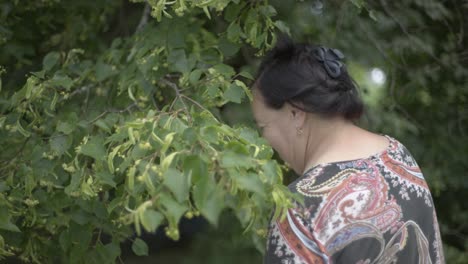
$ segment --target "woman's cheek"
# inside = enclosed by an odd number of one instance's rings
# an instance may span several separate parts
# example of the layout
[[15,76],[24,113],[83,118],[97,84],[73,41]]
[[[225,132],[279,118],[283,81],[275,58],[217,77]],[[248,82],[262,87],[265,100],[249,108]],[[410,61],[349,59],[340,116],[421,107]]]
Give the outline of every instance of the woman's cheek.
[[269,129],[264,128],[261,135],[262,135],[263,138],[267,140],[266,141],[270,144],[269,145],[274,148],[274,142],[272,142],[270,134],[268,130]]
[[286,151],[286,146],[283,144],[281,135],[278,130],[270,130],[266,136],[267,139],[271,146],[279,155],[283,160],[288,159]]
[[262,133],[262,137],[264,137],[267,141],[271,147],[277,151],[277,145],[275,141],[274,133],[275,132],[268,128],[265,128]]

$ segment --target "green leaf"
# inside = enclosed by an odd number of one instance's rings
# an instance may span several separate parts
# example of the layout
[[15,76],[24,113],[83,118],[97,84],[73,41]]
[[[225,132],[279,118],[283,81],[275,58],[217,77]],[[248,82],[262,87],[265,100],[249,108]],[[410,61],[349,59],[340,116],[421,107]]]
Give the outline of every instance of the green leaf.
[[208,170],[206,162],[203,161],[199,156],[195,155],[190,155],[185,157],[182,164],[184,172],[189,173],[190,173],[192,181],[195,184],[204,177],[208,176]]
[[195,202],[195,205],[199,208],[204,207],[204,205],[209,196],[213,193],[216,188],[216,184],[215,183],[212,175],[208,174],[209,175],[205,175],[194,185],[193,190],[193,198]]
[[6,116],[2,116],[4,117],[0,117],[0,128],[4,128],[3,127],[6,120]]
[[91,241],[93,234],[92,229],[91,231],[92,226],[86,225],[80,225],[74,222],[70,222],[67,234],[63,234],[69,238],[64,239],[65,241],[63,242],[68,242],[71,247],[77,251],[74,252],[84,254],[89,245]]
[[203,138],[204,141],[212,143],[218,143],[219,140],[219,136],[218,131],[216,126],[209,126],[201,128],[200,134],[201,138]]
[[44,79],[45,75],[45,71],[43,68],[43,70],[35,72],[31,72],[31,74],[41,79]]
[[211,223],[215,226],[219,225],[218,224],[218,220],[221,213],[225,206],[223,192],[216,190],[205,202],[204,206],[200,208],[200,210],[203,216]]
[[276,9],[273,6],[269,5],[264,5],[266,6],[261,6],[259,7],[260,13],[264,15],[264,16],[271,17],[276,15],[277,13]]
[[250,72],[246,71],[241,71],[239,74],[239,75],[244,77],[250,80],[254,80],[254,78]]
[[0,182],[0,193],[2,193],[6,191],[10,190],[10,188],[11,187],[7,186],[5,182]]
[[14,232],[21,232],[17,226],[11,222],[11,217],[7,208],[3,207],[0,207],[0,229],[6,230]]
[[96,160],[104,161],[106,157],[106,151],[104,145],[104,140],[99,136],[92,136],[85,145],[81,145],[79,153],[80,153],[84,155],[89,156],[95,159]]
[[230,41],[234,42],[238,42],[241,36],[242,32],[242,30],[239,24],[235,22],[232,22],[227,29],[227,37]]
[[268,160],[267,162],[262,165],[262,172],[264,175],[267,181],[272,184],[275,183],[277,183],[280,179],[281,181],[281,169],[277,163],[273,160]]
[[72,142],[70,137],[66,135],[58,133],[54,133],[51,137],[50,144],[51,150],[53,151],[59,156],[63,155],[70,147]]
[[120,197],[113,199],[111,202],[110,201],[106,207],[108,215],[109,214],[115,209],[124,204],[124,199],[121,197]]
[[194,201],[196,206],[200,211],[205,218],[211,223],[216,226],[218,222],[219,215],[224,207],[224,201],[223,192],[217,188],[212,175],[204,175],[198,182],[194,187],[193,194]]
[[100,120],[98,120],[94,123],[96,126],[109,133],[110,131],[111,133],[111,129],[110,128],[104,120],[98,119]]
[[375,21],[377,22],[378,20],[376,14],[377,13],[373,10],[370,10],[369,13],[369,17]]
[[98,62],[95,67],[96,80],[99,82],[106,80],[106,79],[115,74],[116,74],[116,71],[114,71],[111,65],[100,62]]
[[58,121],[57,124],[56,130],[63,133],[68,135],[70,134],[76,129],[79,119],[76,113],[74,112],[70,112],[72,113],[68,113],[62,117],[61,116],[61,120]]
[[164,45],[173,49],[181,49],[185,48],[187,44],[186,42],[186,38],[188,34],[187,30],[188,30],[186,27],[181,24],[177,23],[172,23],[171,25],[171,29],[167,31],[167,37],[165,38],[161,38],[161,40],[163,40]]
[[133,241],[132,246],[132,251],[138,256],[148,256],[148,247],[146,243],[142,240],[139,238],[137,238]]
[[218,64],[214,66],[213,65],[213,69],[220,74],[227,78],[231,78],[235,73],[235,72],[234,68],[228,65],[224,64],[220,63],[222,64]]
[[93,255],[90,255],[91,258],[95,257],[95,263],[115,263],[117,258],[121,253],[120,247],[118,242],[112,242],[105,245],[103,245],[99,243],[96,247],[96,252],[97,256]]
[[280,20],[275,21],[275,25],[280,31],[289,35],[291,35],[289,27],[282,21]]
[[236,103],[241,103],[242,100],[245,94],[243,89],[235,83],[231,83],[227,90],[226,90],[224,94],[224,98],[229,101]]
[[170,195],[163,193],[161,193],[161,195],[159,199],[160,204],[165,208],[165,213],[170,224],[174,226],[177,226],[177,224],[182,216],[188,209],[187,205],[176,202]]
[[200,69],[196,69],[192,71],[189,76],[189,81],[191,85],[194,85],[199,81],[201,74],[204,72]]
[[92,211],[97,218],[101,220],[104,220],[108,218],[109,216],[106,206],[106,204],[102,203],[95,203],[93,206]]
[[43,62],[43,69],[46,71],[50,71],[57,63],[60,58],[60,54],[57,52],[50,52],[44,57]]
[[161,223],[163,221],[164,217],[161,213],[149,208],[144,210],[142,214],[140,216],[140,220],[144,228],[149,232],[155,232],[158,227]]
[[249,168],[255,166],[254,161],[249,156],[236,153],[232,151],[229,150],[222,153],[221,164],[222,168],[240,168],[238,167],[245,168]]
[[57,131],[62,132],[65,134],[71,134],[75,128],[76,126],[76,124],[73,124],[65,122],[59,121],[57,125]]
[[49,82],[52,86],[59,87],[64,87],[67,91],[71,88],[73,84],[73,80],[69,77],[65,75],[55,74],[51,80],[49,80]]
[[100,171],[95,174],[96,178],[97,179],[99,183],[108,185],[112,187],[116,187],[116,183],[114,180],[114,175],[106,171]]
[[71,244],[69,231],[66,229],[60,233],[59,239],[59,243],[62,250],[66,250],[70,247],[70,243]]
[[224,57],[230,57],[234,55],[239,51],[241,47],[239,44],[232,42],[228,39],[225,37],[221,37],[219,40],[218,47],[222,53]]
[[237,183],[239,188],[253,192],[263,196],[265,195],[265,191],[262,183],[257,174],[249,174],[245,175],[240,175],[234,178],[235,182]]
[[[218,222],[219,216],[225,206],[223,192],[214,186],[213,190],[204,195],[202,195],[202,199],[199,198],[195,200],[197,208],[199,209],[201,213],[209,222],[215,226],[217,226]],[[197,196],[201,195],[200,192],[203,192],[201,186],[203,185],[198,185],[199,189],[193,193],[197,193]]]
[[349,0],[359,9],[361,9],[365,4],[365,0]]
[[238,17],[240,11],[244,4],[229,4],[226,8],[224,12],[224,19],[229,22],[231,22]]
[[184,73],[189,71],[189,63],[187,59],[185,51],[182,49],[177,49],[170,52],[167,60],[168,60],[170,70],[172,71]]
[[208,18],[209,19],[211,19],[211,14],[210,16],[209,10],[207,6],[204,6],[203,9],[204,12]]
[[79,170],[71,175],[70,183],[64,190],[67,195],[70,195],[79,188],[81,182],[82,176],[82,174]]
[[80,225],[84,225],[90,222],[91,218],[90,214],[85,211],[81,209],[78,209],[70,213],[70,216],[72,220],[76,223]]
[[190,186],[190,174],[184,174],[176,169],[170,168],[164,173],[164,185],[168,187],[174,195],[179,203],[181,203],[188,199],[189,190]]

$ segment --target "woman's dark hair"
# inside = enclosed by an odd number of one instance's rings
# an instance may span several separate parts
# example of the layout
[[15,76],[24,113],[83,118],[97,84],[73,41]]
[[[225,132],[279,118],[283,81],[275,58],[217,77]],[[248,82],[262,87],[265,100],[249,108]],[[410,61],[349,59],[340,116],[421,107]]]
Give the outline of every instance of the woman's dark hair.
[[267,106],[277,109],[282,108],[285,103],[289,103],[304,111],[321,114],[328,116],[341,116],[347,119],[357,119],[363,114],[363,105],[357,90],[357,86],[346,70],[345,66],[340,60],[344,57],[338,50],[306,44],[294,44],[290,38],[285,36],[280,36],[274,48],[266,54],[260,65],[254,86],[259,89],[266,102]]

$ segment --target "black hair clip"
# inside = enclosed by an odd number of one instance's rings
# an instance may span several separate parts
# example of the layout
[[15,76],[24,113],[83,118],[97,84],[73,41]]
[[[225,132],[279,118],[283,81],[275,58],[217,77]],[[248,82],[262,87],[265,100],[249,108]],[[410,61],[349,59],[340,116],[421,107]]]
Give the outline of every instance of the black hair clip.
[[344,55],[343,54],[340,50],[336,49],[332,49],[324,47],[319,47],[315,49],[313,53],[315,57],[318,61],[323,63],[324,67],[327,72],[331,77],[336,78],[341,74],[341,68],[343,64],[340,60],[344,59]]

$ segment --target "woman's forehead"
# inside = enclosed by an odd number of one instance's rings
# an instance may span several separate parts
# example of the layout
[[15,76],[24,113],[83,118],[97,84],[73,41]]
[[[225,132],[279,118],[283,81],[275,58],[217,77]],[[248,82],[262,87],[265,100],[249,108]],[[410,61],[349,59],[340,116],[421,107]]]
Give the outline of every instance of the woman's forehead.
[[263,112],[268,109],[265,103],[264,98],[261,93],[256,88],[253,92],[253,99],[252,103],[253,111],[256,112]]
[[253,110],[254,117],[257,122],[267,122],[272,119],[276,119],[279,118],[280,111],[272,109],[272,108],[267,106],[265,102],[264,98],[261,94],[261,92],[257,90],[256,92],[255,89],[253,93],[252,112]]
[[261,121],[263,121],[265,114],[266,116],[265,110],[266,112],[266,106],[263,101],[263,100],[259,94],[258,90],[257,92],[253,92],[253,96],[252,107],[253,116],[255,120],[257,123]]

